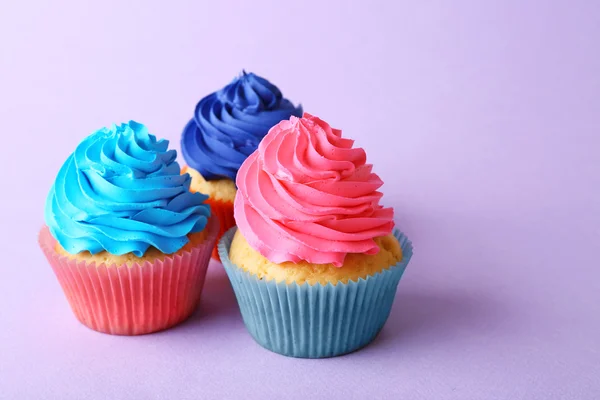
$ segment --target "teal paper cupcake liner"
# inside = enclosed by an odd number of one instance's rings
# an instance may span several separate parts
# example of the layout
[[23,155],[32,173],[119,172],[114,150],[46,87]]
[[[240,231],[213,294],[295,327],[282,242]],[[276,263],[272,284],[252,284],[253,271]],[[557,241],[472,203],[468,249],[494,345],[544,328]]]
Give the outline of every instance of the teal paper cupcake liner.
[[403,253],[403,259],[394,266],[366,278],[335,285],[329,284],[302,285],[263,280],[241,269],[231,262],[229,258],[230,246],[237,228],[233,227],[223,236],[218,245],[219,254],[235,293],[245,325],[254,340],[267,349],[286,356],[306,358],[321,358],[337,356],[352,352],[370,344],[383,327],[390,313],[398,284],[413,254],[413,245],[401,231],[395,229],[394,236],[399,240]]

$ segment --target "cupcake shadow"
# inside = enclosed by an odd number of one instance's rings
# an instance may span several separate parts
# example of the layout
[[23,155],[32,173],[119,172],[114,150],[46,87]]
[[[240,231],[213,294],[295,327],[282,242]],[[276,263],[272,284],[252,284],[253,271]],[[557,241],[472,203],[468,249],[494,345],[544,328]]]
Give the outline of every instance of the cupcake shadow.
[[241,318],[238,305],[231,284],[223,267],[219,262],[211,261],[205,282],[199,307],[187,322],[187,324],[205,324],[217,319],[222,320],[241,323]]
[[396,296],[395,302],[386,325],[373,343],[372,347],[383,348],[396,344],[414,345],[419,343],[444,342],[462,341],[465,335],[476,333],[484,334],[492,330],[496,331],[507,318],[506,310],[498,301],[487,294],[462,292],[445,292],[433,293],[408,291],[401,287]]

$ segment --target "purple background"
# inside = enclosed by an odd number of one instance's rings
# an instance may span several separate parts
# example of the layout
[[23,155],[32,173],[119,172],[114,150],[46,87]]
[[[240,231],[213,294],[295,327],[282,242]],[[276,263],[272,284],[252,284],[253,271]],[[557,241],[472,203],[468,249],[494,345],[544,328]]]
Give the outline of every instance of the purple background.
[[[411,5],[388,1],[349,7],[342,1],[254,2],[142,1],[125,5],[113,0],[94,2],[2,2],[0,9],[0,106],[3,167],[0,215],[3,274],[0,280],[0,398],[130,399],[223,398],[266,399],[282,392],[289,398],[402,399],[595,399],[600,397],[600,116],[600,2],[424,1]],[[212,264],[201,307],[189,321],[167,332],[135,338],[105,336],[86,329],[75,320],[52,273],[36,243],[36,234],[43,221],[43,200],[60,165],[82,137],[103,126],[132,119],[146,123],[155,134],[172,140],[174,146],[199,97],[224,85],[243,68],[264,75],[278,85],[289,98],[338,127],[364,147],[384,181],[385,203],[395,206],[399,226],[414,240],[416,253],[403,279],[388,323],[374,344],[355,354],[328,360],[296,360],[269,353],[254,343],[245,330],[231,290],[219,264]]]

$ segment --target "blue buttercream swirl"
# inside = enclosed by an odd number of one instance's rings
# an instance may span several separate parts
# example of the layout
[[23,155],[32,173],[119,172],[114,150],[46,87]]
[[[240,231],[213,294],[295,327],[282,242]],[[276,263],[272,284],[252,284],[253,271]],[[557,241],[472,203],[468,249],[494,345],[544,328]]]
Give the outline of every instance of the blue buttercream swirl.
[[204,203],[208,196],[188,192],[191,181],[189,174],[181,175],[179,165],[175,160],[177,154],[175,150],[168,150],[168,140],[156,140],[144,125],[132,121],[119,125],[100,129],[82,141],[61,168],[47,198],[45,212],[45,220],[53,236],[67,252],[74,254],[85,251],[95,254],[104,250],[115,255],[133,253],[140,258],[151,245],[166,254],[176,253],[188,242],[187,234],[204,230],[210,215],[210,207]]
[[225,178],[235,180],[238,169],[249,155],[256,150],[260,141],[274,125],[294,115],[298,117],[302,116],[302,107],[293,105],[289,100],[285,99],[277,87],[262,77],[243,71],[243,73],[222,89],[205,97],[197,104],[194,116],[185,127],[182,136],[181,146],[183,155],[188,165],[202,174],[206,180]]

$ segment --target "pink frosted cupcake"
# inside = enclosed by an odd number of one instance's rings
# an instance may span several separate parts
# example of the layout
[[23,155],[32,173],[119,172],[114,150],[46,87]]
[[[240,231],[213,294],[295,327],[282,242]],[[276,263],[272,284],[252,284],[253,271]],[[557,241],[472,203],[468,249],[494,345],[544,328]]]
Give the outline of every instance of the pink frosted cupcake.
[[371,342],[383,327],[389,315],[399,281],[412,256],[412,244],[402,232],[394,228],[393,209],[380,204],[382,180],[373,172],[364,151],[324,121],[307,113],[302,118],[292,117],[275,125],[261,142],[258,148],[242,165],[237,176],[237,193],[234,206],[237,225],[225,234],[219,244],[220,257],[232,284],[246,327],[254,339],[265,348],[288,356],[314,358],[338,356],[357,350]]
[[209,260],[218,232],[218,222],[211,214],[204,195],[189,192],[190,175],[181,175],[175,150],[168,150],[168,141],[155,139],[142,124],[132,122],[99,130],[82,141],[61,168],[47,199],[45,213],[46,226],[40,233],[39,242],[59,281],[75,315],[84,325],[101,332],[125,335],[145,334],[168,328],[186,319],[198,304]]

